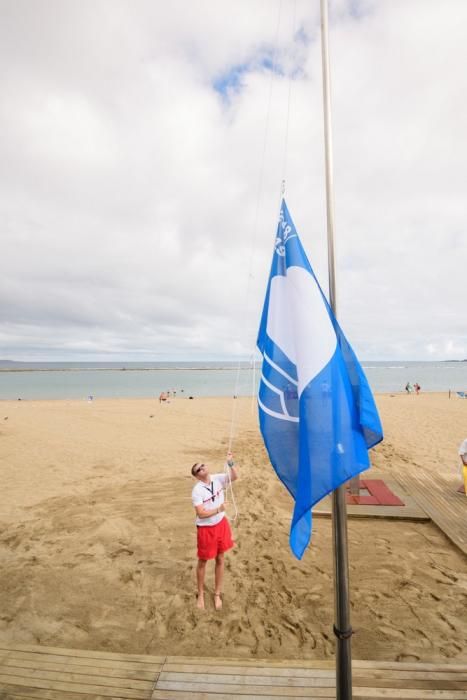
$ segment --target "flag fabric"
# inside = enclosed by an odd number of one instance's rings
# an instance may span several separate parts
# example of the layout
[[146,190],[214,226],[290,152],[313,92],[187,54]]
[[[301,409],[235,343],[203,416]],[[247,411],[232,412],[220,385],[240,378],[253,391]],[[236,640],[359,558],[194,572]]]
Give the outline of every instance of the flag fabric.
[[281,207],[274,252],[257,342],[263,358],[258,397],[260,429],[273,467],[295,501],[290,533],[290,545],[295,557],[301,559],[310,540],[312,527],[311,508],[326,495],[370,466],[368,450],[383,439],[381,423],[371,391],[362,368],[344,335],[316,278],[305,253],[284,200]]

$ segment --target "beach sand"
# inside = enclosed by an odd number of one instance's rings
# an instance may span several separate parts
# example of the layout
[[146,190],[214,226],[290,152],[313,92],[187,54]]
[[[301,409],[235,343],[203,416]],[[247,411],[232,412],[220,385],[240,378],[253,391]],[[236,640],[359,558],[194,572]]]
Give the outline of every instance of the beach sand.
[[[293,558],[287,542],[292,503],[270,468],[257,427],[256,408],[250,399],[177,399],[166,405],[154,400],[33,401],[0,402],[0,480],[3,488],[0,509],[0,641],[134,653],[275,658],[329,658],[334,654],[332,542],[330,518],[315,518],[312,544],[300,563]],[[467,559],[433,523],[349,519],[349,542],[354,659],[465,661],[467,642]],[[389,476],[394,465],[450,469],[456,486],[457,446],[467,434],[467,403],[440,394],[378,395],[377,399],[387,437],[372,453],[376,473]],[[193,461],[208,461],[212,473],[222,469],[234,415],[233,448],[242,478],[233,486],[239,514],[233,528],[237,547],[226,555],[225,595],[223,612],[213,611],[213,563],[208,565],[207,610],[195,609],[196,540],[191,494],[193,481],[189,474]]]

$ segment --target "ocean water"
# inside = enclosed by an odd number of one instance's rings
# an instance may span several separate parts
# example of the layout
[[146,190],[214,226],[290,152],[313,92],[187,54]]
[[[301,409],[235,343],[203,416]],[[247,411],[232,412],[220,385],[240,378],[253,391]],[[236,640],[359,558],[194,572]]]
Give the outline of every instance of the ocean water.
[[[86,399],[89,395],[95,398],[158,397],[161,391],[176,391],[178,397],[225,396],[251,396],[256,390],[259,378],[260,366],[253,366],[249,363],[223,362],[186,363],[135,363],[14,363],[0,362],[0,399]],[[467,362],[362,362],[364,369],[373,391],[389,393],[403,391],[407,381],[420,383],[423,392],[467,391]]]

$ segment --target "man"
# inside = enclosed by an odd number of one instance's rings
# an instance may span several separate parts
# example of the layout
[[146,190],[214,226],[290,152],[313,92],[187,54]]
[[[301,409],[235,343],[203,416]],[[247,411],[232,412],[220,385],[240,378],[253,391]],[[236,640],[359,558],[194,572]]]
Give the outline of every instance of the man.
[[467,495],[467,437],[462,443],[459,448],[459,452],[458,453],[461,459],[463,469],[464,489],[466,497]]
[[[205,463],[195,463],[191,470],[191,474],[198,480],[192,491],[192,500],[196,513],[198,559],[197,572],[197,607],[204,610],[204,586],[207,560],[215,559],[215,582],[214,605],[216,610],[220,610],[222,606],[222,587],[224,568],[224,553],[234,546],[230,526],[225,514],[224,499],[224,489],[229,485],[229,476],[224,473],[218,473],[211,476]],[[230,471],[230,481],[235,481],[238,477],[231,452],[227,456],[227,464]]]

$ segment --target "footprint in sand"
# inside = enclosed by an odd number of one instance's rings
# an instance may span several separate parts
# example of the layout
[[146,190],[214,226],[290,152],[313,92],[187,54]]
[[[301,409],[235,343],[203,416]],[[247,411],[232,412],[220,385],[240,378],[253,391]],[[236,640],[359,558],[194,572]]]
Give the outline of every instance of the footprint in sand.
[[395,639],[403,639],[406,637],[405,633],[401,630],[397,629],[397,628],[386,625],[379,625],[379,632],[383,634],[388,637]]
[[420,661],[420,657],[414,654],[408,654],[402,653],[397,656],[396,659],[397,662],[407,662],[416,661],[416,662]]
[[438,611],[436,615],[441,621],[445,623],[445,625],[452,631],[457,633],[457,629],[453,623],[449,620],[447,616]]

